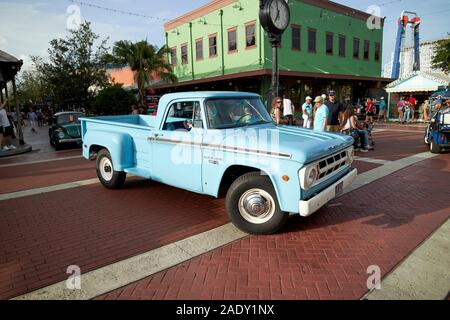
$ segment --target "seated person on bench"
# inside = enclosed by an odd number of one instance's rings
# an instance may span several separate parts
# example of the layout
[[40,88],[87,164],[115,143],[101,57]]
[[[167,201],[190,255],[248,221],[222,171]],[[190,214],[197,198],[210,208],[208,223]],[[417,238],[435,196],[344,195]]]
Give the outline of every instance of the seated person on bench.
[[356,143],[358,139],[361,143],[361,151],[366,152],[374,148],[369,144],[369,132],[362,127],[357,121],[353,107],[351,107],[346,109],[344,113],[344,124],[341,128],[341,133],[351,135],[353,136],[353,133],[357,133],[354,138]]

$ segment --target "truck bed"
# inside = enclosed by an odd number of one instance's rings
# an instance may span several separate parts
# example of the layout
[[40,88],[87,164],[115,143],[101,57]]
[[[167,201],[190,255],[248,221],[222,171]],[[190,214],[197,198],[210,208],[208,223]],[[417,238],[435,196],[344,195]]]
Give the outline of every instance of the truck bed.
[[115,126],[117,125],[129,127],[144,127],[148,129],[153,129],[155,125],[156,121],[156,116],[146,115],[121,115],[119,116],[109,116],[86,118],[82,118],[82,122],[86,121],[87,122],[97,123],[110,124]]

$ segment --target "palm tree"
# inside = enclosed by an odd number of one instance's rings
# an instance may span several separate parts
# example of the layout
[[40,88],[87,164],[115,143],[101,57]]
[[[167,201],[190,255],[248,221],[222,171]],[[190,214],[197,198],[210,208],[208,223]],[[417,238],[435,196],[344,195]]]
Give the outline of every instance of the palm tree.
[[162,79],[169,82],[174,82],[178,80],[173,71],[171,64],[167,61],[166,57],[168,53],[168,49],[164,46],[158,49],[156,46],[149,44],[146,40],[134,43],[127,41],[120,41],[116,42],[113,48],[113,62],[120,64],[127,64],[134,73],[136,83],[138,87],[139,99],[140,104],[143,105],[145,97],[145,87],[149,85],[155,74]]

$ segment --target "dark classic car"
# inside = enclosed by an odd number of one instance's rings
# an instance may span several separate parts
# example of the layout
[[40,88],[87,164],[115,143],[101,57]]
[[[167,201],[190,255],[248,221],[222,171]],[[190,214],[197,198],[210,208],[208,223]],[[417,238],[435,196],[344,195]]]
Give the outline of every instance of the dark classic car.
[[55,147],[56,150],[58,150],[64,145],[74,145],[81,146],[82,142],[81,133],[81,126],[79,118],[86,116],[80,112],[59,112],[61,113],[56,113],[53,117],[52,125],[49,129],[50,144]]

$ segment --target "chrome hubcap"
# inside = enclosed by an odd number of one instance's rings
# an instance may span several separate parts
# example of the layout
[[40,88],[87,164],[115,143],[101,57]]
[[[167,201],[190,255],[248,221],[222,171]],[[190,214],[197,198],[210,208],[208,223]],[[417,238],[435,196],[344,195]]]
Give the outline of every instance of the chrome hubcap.
[[100,171],[101,175],[104,180],[109,181],[112,179],[113,173],[113,167],[111,162],[108,158],[104,157],[100,160]]
[[242,217],[246,220],[251,223],[259,224],[264,223],[271,219],[274,214],[275,210],[275,203],[271,195],[267,192],[261,189],[255,189],[251,189],[242,194],[239,200],[239,211]]

